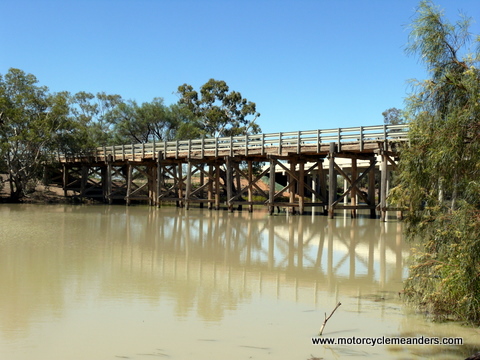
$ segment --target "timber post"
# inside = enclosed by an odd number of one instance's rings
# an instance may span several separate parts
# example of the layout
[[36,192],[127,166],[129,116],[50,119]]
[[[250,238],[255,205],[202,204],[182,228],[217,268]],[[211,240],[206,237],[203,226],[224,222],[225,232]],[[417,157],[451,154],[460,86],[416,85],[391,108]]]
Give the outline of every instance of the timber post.
[[[356,211],[357,203],[357,190],[355,186],[353,186],[350,191],[351,203],[352,208],[351,209],[351,218],[356,218],[357,216],[357,209]],[[352,184],[357,178],[357,159],[352,157],[351,162],[351,176]]]
[[290,206],[288,210],[291,214],[295,214],[296,213],[294,203],[295,205],[296,190],[297,182],[294,175],[296,168],[296,162],[293,158],[289,161],[290,163],[290,173],[288,173],[289,193],[289,202]]
[[227,197],[226,204],[230,212],[233,212],[233,204],[232,200],[233,196],[233,167],[231,161],[231,156],[226,156],[225,159],[226,173],[226,177]]
[[[178,183],[178,187],[177,192],[178,190],[177,197],[178,195],[177,206],[183,209],[184,205],[184,191],[183,170],[182,163],[183,162],[179,161],[176,164],[176,170]],[[177,157],[178,159],[178,155],[177,153]]]
[[273,157],[269,157],[270,162],[269,185],[269,195],[268,206],[269,214],[273,216],[274,210],[274,206],[275,186],[275,161]]
[[208,166],[208,175],[207,202],[208,200],[207,206],[210,211],[213,207],[212,203],[214,198],[213,191],[214,178],[213,175],[213,167],[214,165],[212,161]]
[[298,189],[299,202],[298,211],[299,215],[303,215],[304,213],[305,201],[305,173],[304,168],[305,164],[304,161],[300,161],[299,164],[298,181],[297,185]]
[[322,200],[324,204],[323,209],[323,214],[326,215],[328,214],[328,209],[325,205],[327,202],[328,195],[327,188],[327,183],[326,172],[323,168],[323,164],[324,160],[322,158],[319,162],[318,171],[319,180],[320,190],[322,196]]
[[105,181],[105,192],[104,197],[106,202],[111,205],[113,201],[112,196],[111,197],[112,193],[113,185],[112,187],[113,178],[112,174],[113,168],[113,155],[108,155],[106,163],[107,163]]
[[219,210],[220,208],[220,164],[217,162],[215,162],[215,210]]
[[64,193],[64,197],[66,198],[68,194],[68,188],[67,190],[68,184],[68,171],[67,164],[63,163],[62,165],[63,173],[62,180]]
[[370,162],[371,169],[368,175],[368,183],[369,181],[368,190],[368,196],[367,194],[370,204],[371,208],[370,209],[370,218],[376,218],[375,201],[375,168],[374,166],[376,162],[376,160],[372,158]]
[[[203,198],[204,198],[204,191],[203,189],[205,185],[205,180],[204,175],[205,177],[204,170],[204,164],[201,164],[200,167],[200,183],[199,185],[202,190],[200,192],[200,197]],[[202,202],[200,202],[200,208],[202,208],[204,207],[204,203]],[[203,145],[202,148],[203,150]]]
[[157,172],[156,181],[156,187],[155,204],[158,208],[159,207],[161,203],[160,199],[162,186],[164,181],[162,167],[163,153],[162,151],[158,151],[156,162],[156,168]]
[[333,141],[329,146],[329,172],[328,205],[328,219],[334,219],[334,204],[336,196],[336,190],[337,184],[335,170],[335,159],[336,145]]
[[131,203],[130,195],[131,195],[133,179],[133,167],[131,163],[129,161],[128,163],[128,167],[127,186],[127,193],[125,198],[127,206],[129,206]]
[[248,164],[248,190],[248,201],[249,205],[248,206],[248,210],[249,212],[253,212],[253,191],[252,187],[253,173],[253,167],[252,160],[248,160],[247,164]]
[[190,159],[188,159],[187,166],[187,177],[186,181],[185,200],[185,207],[188,211],[190,203],[190,198],[192,186],[192,164]]
[[[240,173],[237,168],[235,172],[235,179],[236,183],[235,188],[237,194],[233,195],[232,193],[232,197],[237,197],[237,196],[241,189],[241,177]],[[242,204],[239,204],[237,209],[240,211],[242,210]],[[233,160],[232,162],[232,171],[233,169]],[[237,164],[236,163],[237,167],[239,166],[238,162]]]
[[388,192],[388,166],[387,161],[388,163],[386,151],[388,146],[386,142],[383,142],[381,152],[381,173],[380,196],[380,213],[381,211],[380,219],[382,222],[386,221],[387,215],[387,202],[386,200]]

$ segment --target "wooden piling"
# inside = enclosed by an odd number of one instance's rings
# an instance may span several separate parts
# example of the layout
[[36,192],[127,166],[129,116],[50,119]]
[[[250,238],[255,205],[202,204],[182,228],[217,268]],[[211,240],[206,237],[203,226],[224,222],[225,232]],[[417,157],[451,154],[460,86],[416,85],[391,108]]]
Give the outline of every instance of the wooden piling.
[[381,154],[381,173],[380,196],[380,219],[382,222],[386,221],[387,215],[387,203],[386,199],[388,191],[387,185],[388,179],[387,161],[386,148],[386,144],[382,144],[384,148],[382,149]]
[[220,180],[220,166],[218,162],[216,162],[215,165],[215,210],[219,210],[220,208],[220,194],[221,190],[220,185],[221,187]]
[[133,167],[131,163],[128,163],[128,169],[127,186],[126,203],[128,207],[131,203],[131,199],[130,196],[132,191],[133,175]]
[[335,170],[335,154],[336,146],[334,142],[330,143],[329,152],[329,185],[328,190],[329,194],[328,205],[328,215],[329,219],[334,219],[334,204],[336,196],[336,190],[337,184]]
[[304,169],[305,163],[302,161],[299,162],[298,183],[298,192],[299,200],[298,211],[299,215],[303,215],[304,213],[305,202],[305,198],[304,194],[305,192],[305,188],[304,177],[305,179]]
[[185,201],[185,207],[188,211],[190,203],[190,198],[192,186],[192,164],[190,159],[187,163],[187,177],[186,182]]
[[227,207],[230,212],[234,211],[233,210],[233,204],[231,200],[233,197],[233,167],[231,163],[231,159],[230,155],[225,157],[226,175],[227,199]]
[[[351,212],[351,218],[356,218],[357,216],[357,208],[356,210],[357,204],[357,192],[356,187],[352,187],[351,192],[350,190],[351,202],[351,207],[352,205]],[[357,178],[357,158],[352,158],[351,161],[351,176],[352,184]]]
[[252,160],[248,160],[247,165],[248,163],[248,175],[247,173],[248,179],[248,201],[249,205],[248,206],[248,210],[249,212],[253,212],[253,191],[252,187],[253,175],[253,167]]
[[269,212],[271,216],[274,212],[274,206],[275,186],[275,162],[274,158],[270,157],[270,170],[269,177],[270,175],[269,188],[269,200],[268,202]]
[[373,157],[370,161],[370,163],[371,169],[368,175],[368,197],[371,208],[370,209],[370,218],[376,218],[375,201],[375,169],[374,165],[376,161]]
[[213,198],[214,200],[213,188],[215,180],[213,175],[214,173],[214,165],[211,161],[208,165],[208,177],[207,196],[207,202],[208,200],[207,206],[210,211],[213,207]]
[[289,206],[288,210],[291,214],[295,214],[295,205],[294,207],[295,202],[296,188],[297,182],[293,174],[295,173],[296,167],[296,163],[294,159],[290,159],[290,172],[287,177],[288,178],[289,188]]

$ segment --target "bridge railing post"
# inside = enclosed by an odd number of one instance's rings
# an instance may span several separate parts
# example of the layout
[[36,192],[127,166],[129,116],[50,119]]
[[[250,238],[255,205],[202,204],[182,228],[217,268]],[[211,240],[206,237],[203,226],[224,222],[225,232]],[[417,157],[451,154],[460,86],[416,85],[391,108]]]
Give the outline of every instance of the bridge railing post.
[[265,155],[265,134],[262,134],[261,141],[261,154],[262,156]]
[[337,132],[337,136],[338,150],[340,153],[341,149],[341,133],[342,129],[340,128],[338,128]]
[[279,151],[278,149],[279,156],[282,152],[282,134],[283,136],[282,132],[280,132],[278,138],[279,136],[278,142],[279,142],[278,147]]
[[248,156],[248,145],[249,147],[248,143],[249,139],[248,138],[248,134],[245,134],[245,141],[244,139],[245,145],[245,156]]
[[297,154],[300,154],[301,152],[301,131],[298,131],[297,134]]
[[320,135],[321,133],[319,129],[317,129],[317,153],[321,152],[320,151],[321,138]]
[[364,148],[363,143],[364,139],[363,132],[363,126],[360,126],[360,151],[363,151]]

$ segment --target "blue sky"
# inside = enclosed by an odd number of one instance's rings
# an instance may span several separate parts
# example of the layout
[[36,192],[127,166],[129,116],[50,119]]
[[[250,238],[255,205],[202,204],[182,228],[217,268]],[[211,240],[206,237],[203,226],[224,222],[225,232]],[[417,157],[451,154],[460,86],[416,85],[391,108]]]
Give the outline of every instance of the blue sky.
[[[204,0],[2,0],[0,7],[2,18],[0,22],[0,74],[5,74],[11,66],[36,75],[40,84],[48,86],[51,91],[85,91],[95,93],[103,91],[142,103],[157,97],[164,97],[166,105],[177,102],[176,90],[179,85],[187,82],[197,89],[211,78],[226,81],[231,90],[239,91],[247,99],[256,103],[261,116],[258,121],[264,132],[291,131],[379,124],[383,122],[382,112],[391,107],[402,108],[410,89],[407,79],[427,77],[417,58],[406,56],[404,49],[408,39],[408,26],[419,2],[415,0]],[[477,21],[471,29],[473,33],[480,34],[480,0],[436,0],[436,4],[443,8],[450,22],[457,21],[460,10]]]

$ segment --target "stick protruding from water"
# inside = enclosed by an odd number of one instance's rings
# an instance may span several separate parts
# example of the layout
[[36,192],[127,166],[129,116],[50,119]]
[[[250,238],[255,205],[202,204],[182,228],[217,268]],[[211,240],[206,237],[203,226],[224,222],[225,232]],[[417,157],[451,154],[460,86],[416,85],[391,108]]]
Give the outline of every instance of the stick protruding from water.
[[327,316],[325,312],[325,319],[320,329],[318,336],[322,336],[323,332],[324,329],[327,322],[332,316],[337,309],[341,304],[341,302],[338,302],[336,306],[328,317]]

